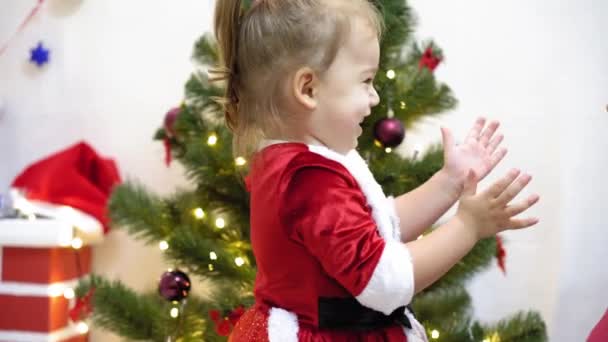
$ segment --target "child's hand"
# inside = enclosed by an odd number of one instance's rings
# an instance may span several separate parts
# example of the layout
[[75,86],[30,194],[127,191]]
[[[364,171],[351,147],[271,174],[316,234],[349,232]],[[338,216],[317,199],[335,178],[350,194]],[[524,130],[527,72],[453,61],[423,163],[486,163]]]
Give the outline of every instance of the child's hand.
[[452,134],[447,128],[441,128],[442,133],[444,152],[444,169],[451,180],[461,188],[465,181],[468,172],[471,168],[475,173],[478,181],[482,180],[503,158],[507,152],[506,148],[497,149],[503,138],[502,134],[492,137],[500,124],[496,121],[492,121],[484,130],[485,122],[485,118],[479,118],[476,122],[464,141],[460,144],[455,144]]
[[537,218],[516,219],[515,216],[527,210],[539,200],[539,195],[532,195],[522,202],[509,204],[527,185],[531,181],[531,176],[526,174],[520,175],[520,170],[512,170],[505,176],[496,182],[486,190],[476,195],[477,180],[473,171],[469,172],[456,216],[462,221],[464,225],[474,233],[477,240],[492,236],[503,230],[527,228],[539,222]]

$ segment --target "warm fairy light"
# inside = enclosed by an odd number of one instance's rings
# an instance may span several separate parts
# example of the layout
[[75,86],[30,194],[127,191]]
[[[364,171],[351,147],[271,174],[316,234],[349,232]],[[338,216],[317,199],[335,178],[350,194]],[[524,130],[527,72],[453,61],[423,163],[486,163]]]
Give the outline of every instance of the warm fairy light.
[[73,249],[80,249],[83,245],[83,240],[77,237],[72,240],[71,245]]
[[237,257],[236,259],[235,257],[235,262],[238,267],[241,267],[245,262],[243,258],[239,257]]
[[221,229],[225,227],[225,220],[223,218],[219,218],[215,220],[216,227]]
[[210,259],[213,260],[217,260],[217,254],[214,252],[210,252]]
[[236,162],[237,167],[238,166],[244,166],[246,163],[247,162],[245,158],[241,157],[237,157],[235,162]]
[[496,332],[490,336],[485,338],[483,341],[484,342],[500,342],[500,336]]
[[378,147],[382,147],[382,143],[378,140],[374,140],[374,144]]
[[391,153],[392,152],[392,148],[388,147],[390,148],[386,148],[385,151],[387,153]]
[[193,211],[193,215],[198,219],[203,219],[205,217],[205,213],[202,208],[197,208]]
[[75,293],[73,289],[71,288],[66,288],[63,292],[64,299],[65,298],[69,300],[75,297]]
[[170,311],[170,316],[173,318],[177,318],[179,315],[179,309],[177,308],[172,308]]
[[89,329],[88,325],[84,322],[79,322],[76,326],[76,330],[81,334],[86,334],[89,330]]
[[395,71],[391,69],[387,71],[386,75],[388,79],[394,79],[396,75]]
[[436,330],[432,330],[431,334],[431,338],[436,339],[438,339],[440,335],[439,333],[440,332]]
[[400,102],[400,107],[401,109],[405,109],[406,107],[406,103],[403,101]]
[[213,264],[208,264],[208,267],[209,271],[213,271],[214,269],[214,268]]
[[161,241],[159,244],[159,246],[160,250],[164,251],[168,249],[169,247],[169,245],[167,241]]
[[217,143],[218,139],[216,135],[214,134],[213,134],[209,136],[208,141],[207,140],[208,145],[213,146]]

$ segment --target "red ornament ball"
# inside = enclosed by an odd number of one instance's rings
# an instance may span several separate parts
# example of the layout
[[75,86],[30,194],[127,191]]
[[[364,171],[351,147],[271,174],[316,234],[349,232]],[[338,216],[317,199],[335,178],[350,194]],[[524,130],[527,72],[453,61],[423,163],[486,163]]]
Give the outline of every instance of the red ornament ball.
[[168,136],[175,136],[174,124],[181,110],[181,108],[179,107],[175,107],[167,112],[164,119],[164,128]]
[[395,118],[385,118],[380,120],[375,124],[374,129],[374,135],[377,140],[385,147],[393,148],[401,144],[404,139],[405,135],[405,130],[403,125],[401,121]]
[[186,273],[179,270],[172,270],[163,273],[160,280],[159,285],[159,294],[164,298],[169,301],[180,301],[188,296],[191,287],[191,283],[189,278]]

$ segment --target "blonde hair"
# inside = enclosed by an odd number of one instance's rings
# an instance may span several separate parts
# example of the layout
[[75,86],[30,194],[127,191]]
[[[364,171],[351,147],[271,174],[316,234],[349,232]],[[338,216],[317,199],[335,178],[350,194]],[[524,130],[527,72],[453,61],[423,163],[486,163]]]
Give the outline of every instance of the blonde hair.
[[[261,140],[267,138],[268,131],[279,127],[282,118],[280,112],[282,85],[291,72],[302,66],[308,66],[321,78],[333,62],[339,50],[348,36],[353,18],[364,19],[380,38],[384,29],[382,16],[376,7],[367,0],[216,0],[214,27],[219,50],[219,66],[211,71],[212,81],[226,80],[226,96],[214,99],[222,105],[227,125],[233,133],[233,149],[235,156],[248,157],[255,152]],[[250,6],[245,6],[250,2],[254,3]]]

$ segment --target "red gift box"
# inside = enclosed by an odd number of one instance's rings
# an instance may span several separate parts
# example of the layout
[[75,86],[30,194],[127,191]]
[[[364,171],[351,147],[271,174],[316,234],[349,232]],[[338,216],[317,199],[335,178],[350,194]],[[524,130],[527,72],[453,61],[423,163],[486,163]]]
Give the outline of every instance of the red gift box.
[[12,207],[21,215],[31,219],[0,219],[0,290],[0,341],[87,341],[88,327],[82,322],[72,322],[68,311],[76,305],[72,290],[81,278],[89,275],[91,263],[91,249],[82,245],[100,242],[109,228],[107,213],[107,200],[113,189],[120,181],[118,169],[113,160],[100,156],[88,143],[80,142],[30,165],[16,177],[11,186]]
[[[74,306],[74,299],[64,297],[65,289],[73,289],[77,284],[78,280],[90,273],[91,265],[91,248],[87,246],[77,249],[56,246],[38,247],[0,246],[0,306],[3,310],[0,316],[0,341],[55,341],[59,342],[74,341],[82,342],[88,340],[87,330],[82,322],[72,322],[69,318],[69,309]],[[7,225],[11,220],[0,221],[0,229],[7,229]],[[40,224],[32,220],[31,225]],[[50,226],[52,222],[44,222]]]

